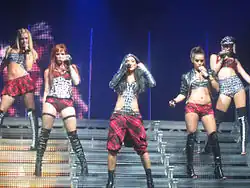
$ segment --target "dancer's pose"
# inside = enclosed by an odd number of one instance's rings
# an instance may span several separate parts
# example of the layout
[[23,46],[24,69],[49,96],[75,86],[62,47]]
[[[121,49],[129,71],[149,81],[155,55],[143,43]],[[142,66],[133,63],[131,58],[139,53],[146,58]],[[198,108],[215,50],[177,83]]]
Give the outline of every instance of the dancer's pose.
[[227,111],[232,99],[233,99],[235,104],[238,120],[241,126],[241,154],[244,155],[246,154],[246,149],[248,130],[248,124],[246,104],[246,93],[243,85],[240,79],[237,74],[240,74],[245,81],[250,84],[250,76],[246,72],[239,61],[236,57],[235,45],[235,41],[233,37],[227,36],[221,40],[221,51],[218,55],[212,54],[210,58],[210,63],[211,69],[215,71],[218,75],[219,82],[220,94],[216,106],[215,116],[217,128],[218,130],[220,123],[224,121],[225,114]]
[[216,131],[216,125],[214,117],[214,113],[212,107],[210,93],[212,87],[218,90],[218,84],[214,76],[213,71],[207,70],[205,67],[205,53],[201,47],[195,47],[191,50],[190,57],[194,67],[192,70],[182,76],[182,80],[180,90],[180,94],[172,100],[168,104],[173,107],[178,103],[186,99],[185,114],[185,118],[188,135],[186,145],[187,169],[187,173],[189,177],[194,178],[198,178],[194,171],[193,164],[193,157],[195,138],[195,133],[197,129],[199,118],[201,120],[209,136],[208,141],[210,143],[214,157],[215,167],[214,171],[216,178],[221,179],[225,178],[222,170],[220,148]]
[[4,88],[2,92],[2,98],[0,106],[0,126],[3,122],[4,116],[8,109],[13,103],[15,101],[15,97],[20,96],[20,95],[24,96],[24,102],[27,109],[31,127],[33,132],[32,139],[31,150],[36,149],[38,128],[38,122],[37,118],[35,114],[34,91],[35,88],[34,83],[28,72],[31,70],[33,64],[37,58],[37,54],[33,47],[33,43],[32,38],[30,32],[26,29],[22,28],[17,31],[17,36],[15,44],[13,47],[9,47],[6,51],[6,54],[1,65],[1,71],[7,66],[8,76],[8,80],[5,84]]
[[54,120],[58,111],[63,119],[65,127],[67,131],[68,137],[71,143],[72,148],[76,154],[81,164],[81,174],[88,173],[87,163],[85,157],[84,151],[77,134],[76,125],[76,115],[75,110],[73,106],[72,91],[72,83],[77,86],[80,82],[80,77],[76,65],[71,64],[71,58],[68,54],[65,44],[58,44],[52,49],[51,56],[51,62],[48,69],[46,69],[44,75],[45,87],[44,92],[43,105],[42,122],[43,126],[40,134],[36,159],[35,176],[41,176],[42,159],[45,151],[51,130],[53,126]]
[[138,100],[139,94],[143,92],[147,88],[144,86],[153,87],[157,84],[156,83],[153,77],[146,67],[139,60],[135,55],[131,54],[127,54],[124,58],[117,73],[114,76],[109,85],[118,95],[118,97],[114,111],[110,119],[110,123],[108,137],[107,145],[108,153],[108,182],[106,186],[108,188],[114,188],[114,181],[116,162],[117,154],[121,148],[122,144],[133,146],[138,155],[140,155],[146,174],[147,180],[147,184],[148,188],[153,188],[154,186],[151,171],[151,164],[147,148],[146,133],[143,125],[142,118],[139,111]]

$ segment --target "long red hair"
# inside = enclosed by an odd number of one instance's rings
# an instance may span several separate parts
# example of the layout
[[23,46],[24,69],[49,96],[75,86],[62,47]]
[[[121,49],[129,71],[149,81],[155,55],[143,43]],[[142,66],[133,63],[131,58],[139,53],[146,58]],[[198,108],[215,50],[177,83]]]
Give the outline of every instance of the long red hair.
[[52,48],[51,53],[49,69],[49,83],[51,84],[52,79],[53,81],[54,72],[55,70],[62,71],[67,71],[69,68],[67,64],[64,64],[65,69],[57,65],[56,60],[56,53],[63,50],[66,53],[64,54],[68,54],[67,48],[65,44],[58,44],[56,45]]
[[[56,53],[63,50],[66,53],[64,54],[68,54],[68,52],[67,48],[65,44],[58,44],[56,45],[52,48],[51,53],[49,69],[49,84],[51,85],[55,71],[56,69],[57,71],[58,72],[69,71],[69,65],[67,63],[63,62],[64,66],[59,66],[56,62]],[[79,75],[79,73],[77,67],[74,65],[71,66],[75,69],[75,70],[78,75]]]

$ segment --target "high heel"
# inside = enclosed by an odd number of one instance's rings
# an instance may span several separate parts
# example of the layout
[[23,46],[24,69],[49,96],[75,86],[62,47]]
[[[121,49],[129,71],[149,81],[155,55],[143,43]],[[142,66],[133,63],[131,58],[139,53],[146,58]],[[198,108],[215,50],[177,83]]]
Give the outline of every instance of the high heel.
[[222,179],[223,180],[227,178],[225,177],[221,166],[222,165],[216,165],[214,170],[215,178],[218,179]]
[[193,178],[194,179],[198,178],[198,177],[195,173],[193,166],[194,165],[187,165],[187,174],[189,178]]

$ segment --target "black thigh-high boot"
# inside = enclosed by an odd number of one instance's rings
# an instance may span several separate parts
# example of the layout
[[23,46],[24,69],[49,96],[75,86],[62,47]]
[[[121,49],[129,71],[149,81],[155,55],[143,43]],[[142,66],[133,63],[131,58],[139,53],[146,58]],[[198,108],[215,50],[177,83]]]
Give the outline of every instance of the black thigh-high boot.
[[209,136],[209,138],[212,150],[214,156],[215,168],[214,172],[215,176],[215,178],[220,179],[225,179],[225,177],[223,173],[221,161],[221,156],[219,143],[217,134],[216,132],[212,132]]
[[240,125],[241,142],[241,154],[244,155],[246,154],[246,148],[248,141],[248,130],[249,126],[248,122],[247,113],[246,107],[241,107],[243,108],[238,108],[236,109],[238,118],[238,121]]
[[187,135],[186,149],[187,165],[187,173],[189,177],[193,178],[197,178],[197,176],[194,171],[193,164],[193,159],[194,147],[195,137],[195,133],[191,133]]
[[4,117],[5,117],[5,113],[1,110],[0,111],[0,127],[3,123]]
[[108,181],[106,185],[106,188],[115,188],[114,185],[115,174],[115,170],[108,170]]
[[81,172],[82,176],[84,174],[88,174],[88,169],[87,162],[85,156],[84,151],[77,134],[77,131],[76,130],[74,131],[66,133],[68,134],[68,137],[71,143],[73,151],[74,151],[78,158],[80,162],[81,166]]
[[215,112],[215,116],[216,124],[217,132],[221,133],[221,131],[219,129],[221,123],[225,121],[224,120],[226,112],[216,109]]
[[31,150],[35,150],[37,149],[38,141],[38,127],[39,127],[38,123],[38,119],[35,113],[35,110],[29,109],[28,110],[28,116],[30,123],[30,124],[32,131],[32,143],[30,147]]
[[38,143],[37,151],[36,155],[36,159],[35,172],[34,174],[37,176],[41,176],[42,159],[47,146],[47,141],[48,141],[51,130],[52,129],[49,129],[41,128],[41,131]]

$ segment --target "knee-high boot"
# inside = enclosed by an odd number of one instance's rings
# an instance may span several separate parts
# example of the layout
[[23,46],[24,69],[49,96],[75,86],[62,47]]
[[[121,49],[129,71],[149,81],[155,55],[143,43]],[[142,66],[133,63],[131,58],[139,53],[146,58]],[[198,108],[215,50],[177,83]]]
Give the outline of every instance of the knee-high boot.
[[115,174],[115,170],[108,170],[108,181],[106,185],[106,188],[115,188],[114,184]]
[[35,173],[33,173],[37,176],[41,176],[42,159],[47,146],[47,141],[48,141],[51,130],[49,129],[42,128],[41,130],[41,134],[40,135],[37,149],[36,158]]
[[4,117],[5,117],[5,113],[1,110],[0,111],[0,127],[3,123]]
[[240,124],[240,128],[241,140],[241,154],[244,155],[246,154],[246,148],[248,141],[248,127],[249,129],[248,121],[246,116],[241,116],[243,117],[238,117],[238,120]]
[[212,132],[209,136],[209,138],[212,150],[214,156],[215,168],[214,173],[216,178],[219,179],[224,179],[226,178],[223,173],[221,161],[221,156],[219,143],[217,134],[216,132]]
[[68,132],[68,137],[71,143],[73,151],[74,151],[78,158],[80,162],[81,166],[81,174],[88,174],[88,169],[87,162],[85,156],[84,151],[77,134],[77,131],[75,130],[76,131]]
[[191,133],[187,135],[186,149],[187,165],[187,173],[189,177],[193,178],[197,178],[197,176],[194,171],[193,164],[193,159],[194,147],[195,137],[195,133]]
[[28,116],[30,123],[30,124],[32,131],[32,143],[30,147],[31,150],[35,150],[37,149],[38,141],[38,119],[36,115],[35,116],[35,111],[31,109],[29,109],[28,112]]

